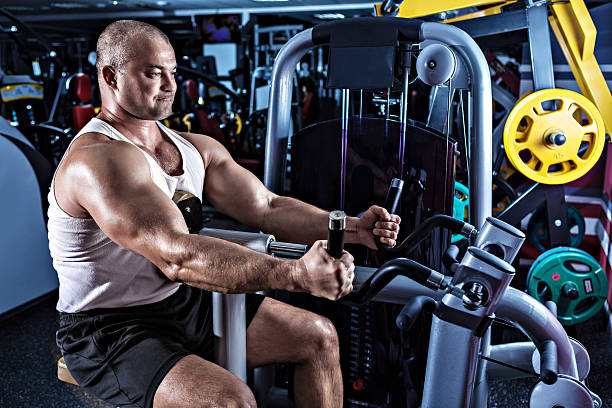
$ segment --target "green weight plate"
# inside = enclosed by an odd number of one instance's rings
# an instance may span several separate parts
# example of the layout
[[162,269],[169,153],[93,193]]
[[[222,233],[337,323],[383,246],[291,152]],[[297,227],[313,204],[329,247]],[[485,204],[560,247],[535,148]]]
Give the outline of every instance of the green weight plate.
[[[529,220],[527,236],[530,242],[538,249],[543,252],[547,250],[545,243],[549,239],[548,234],[548,226],[545,215],[544,206],[542,206],[537,209]],[[570,245],[573,247],[578,247],[581,243],[585,234],[585,222],[580,212],[572,205],[566,204],[567,213],[570,230],[578,229],[573,233],[570,231]]]
[[[455,194],[453,202],[453,217],[459,220],[465,221],[465,211],[468,206],[469,202],[469,188],[459,182],[455,182]],[[459,234],[451,236],[451,242],[454,243],[464,238]]]
[[593,257],[584,251],[575,248],[559,247],[543,253],[530,268],[527,285],[529,294],[542,302],[550,300],[557,304],[557,316],[562,325],[572,325],[583,322],[591,318],[600,310],[608,296],[608,281],[604,271]]
[[576,248],[565,246],[561,246],[549,250],[542,253],[534,262],[531,266],[527,276],[527,285],[528,287],[533,271],[537,269],[538,264],[542,262],[545,259],[558,253],[570,252],[581,251],[579,252],[585,252]]

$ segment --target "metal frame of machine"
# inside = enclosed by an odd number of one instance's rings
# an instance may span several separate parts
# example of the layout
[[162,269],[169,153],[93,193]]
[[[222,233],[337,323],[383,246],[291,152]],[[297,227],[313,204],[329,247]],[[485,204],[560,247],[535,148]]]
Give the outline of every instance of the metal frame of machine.
[[[541,406],[542,395],[564,396],[576,389],[569,386],[583,387],[573,345],[553,313],[532,297],[507,286],[512,268],[477,256],[473,250],[461,263],[467,272],[457,274],[452,284],[460,288],[469,281],[477,281],[489,288],[491,294],[486,305],[468,312],[455,294],[448,290],[435,292],[406,277],[396,277],[373,300],[395,303],[405,303],[417,296],[428,296],[438,300],[446,312],[437,314],[433,319],[424,393],[423,407],[481,407],[486,405],[487,391],[486,378],[516,378],[516,372],[487,364],[485,360],[492,356],[519,367],[530,367],[534,350],[552,342],[556,346],[554,370],[559,372],[559,380],[550,385],[540,381],[531,392],[535,399],[531,403],[533,407]],[[410,39],[416,43],[432,40],[446,44],[465,65],[470,81],[469,86],[473,100],[472,119],[472,157],[469,175],[471,199],[470,216],[471,224],[484,226],[475,242],[477,246],[486,247],[492,243],[513,249],[503,252],[505,261],[511,261],[520,246],[515,235],[511,243],[498,235],[500,230],[487,220],[491,213],[492,166],[491,149],[491,90],[488,66],[484,56],[472,38],[456,27],[437,23],[403,20],[407,24],[418,25],[418,37]],[[292,87],[291,75],[297,62],[308,51],[330,39],[319,31],[313,36],[316,27],[299,33],[281,49],[273,69],[267,136],[264,184],[274,192],[281,188],[282,161],[281,141],[289,136],[290,106]],[[242,379],[246,380],[246,331],[244,313],[244,295],[227,295],[215,294],[215,333],[221,337],[221,364]],[[495,315],[513,323],[524,331],[533,341],[493,346],[489,344],[486,329]],[[238,240],[253,249],[270,253],[269,237],[261,234],[259,238],[252,242],[242,238]],[[374,269],[357,267],[355,285],[359,286],[372,277]],[[582,394],[596,407],[597,398],[587,392]],[[333,31],[336,26],[329,22],[325,30]],[[405,24],[400,20],[394,19],[390,24]],[[352,24],[350,19],[335,24]]]

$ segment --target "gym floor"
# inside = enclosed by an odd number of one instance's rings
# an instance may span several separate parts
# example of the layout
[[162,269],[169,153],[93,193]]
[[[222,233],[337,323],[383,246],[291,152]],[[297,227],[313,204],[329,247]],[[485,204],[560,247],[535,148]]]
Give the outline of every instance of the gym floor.
[[[77,387],[58,380],[56,362],[60,355],[54,341],[58,323],[55,308],[57,300],[57,292],[53,292],[26,310],[4,317],[0,323],[0,407],[15,408],[47,408],[51,407],[72,408],[111,408],[112,406],[90,397]],[[575,336],[588,350],[591,357],[591,372],[588,378],[590,389],[601,397],[605,407],[612,407],[612,381],[609,376],[612,371],[612,336],[608,319],[603,317],[596,317],[590,321],[577,326]],[[522,379],[491,384],[491,395],[489,408],[523,408],[528,406],[528,390],[535,381],[531,379]]]

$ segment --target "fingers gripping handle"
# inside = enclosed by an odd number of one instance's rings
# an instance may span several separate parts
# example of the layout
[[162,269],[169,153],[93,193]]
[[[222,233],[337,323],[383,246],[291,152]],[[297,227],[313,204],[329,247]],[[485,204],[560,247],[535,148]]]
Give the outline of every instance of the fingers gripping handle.
[[[393,178],[389,186],[383,207],[391,214],[395,214],[402,192],[404,183],[403,180],[397,178]],[[376,237],[375,241],[378,249],[388,249],[392,247],[382,244],[379,237]]]
[[331,212],[329,216],[328,235],[327,252],[333,257],[337,259],[342,256],[344,243],[344,233],[346,226],[346,214],[342,211],[335,210]]

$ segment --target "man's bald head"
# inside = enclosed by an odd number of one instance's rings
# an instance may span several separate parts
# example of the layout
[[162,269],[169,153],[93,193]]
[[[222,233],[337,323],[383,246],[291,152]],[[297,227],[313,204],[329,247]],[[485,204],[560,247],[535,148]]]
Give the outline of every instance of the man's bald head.
[[170,43],[168,37],[159,29],[149,24],[143,22],[132,20],[119,20],[107,26],[100,36],[97,43],[97,59],[96,64],[98,75],[101,75],[101,71],[104,66],[109,66],[122,71],[128,61],[136,55],[136,44],[133,43],[137,39],[163,39],[166,43]]

